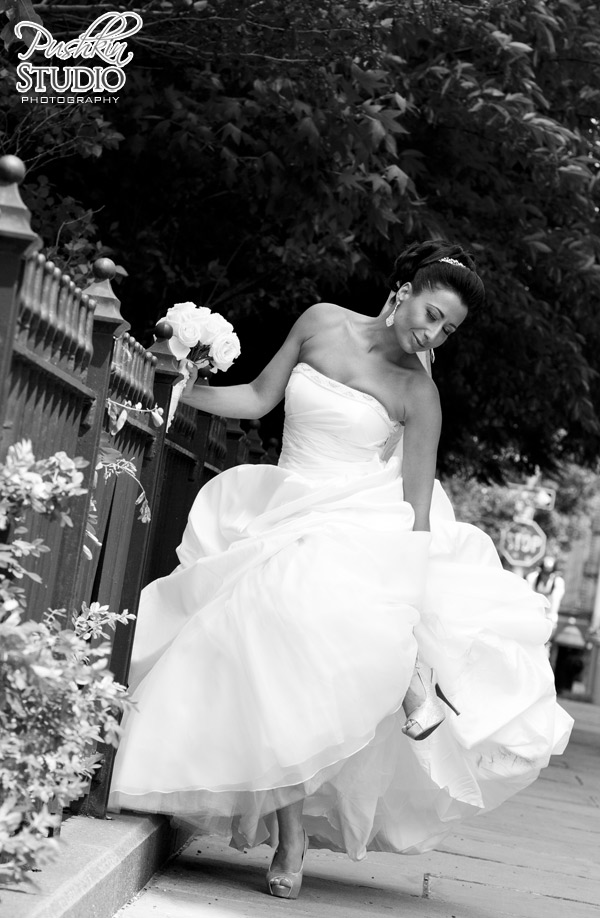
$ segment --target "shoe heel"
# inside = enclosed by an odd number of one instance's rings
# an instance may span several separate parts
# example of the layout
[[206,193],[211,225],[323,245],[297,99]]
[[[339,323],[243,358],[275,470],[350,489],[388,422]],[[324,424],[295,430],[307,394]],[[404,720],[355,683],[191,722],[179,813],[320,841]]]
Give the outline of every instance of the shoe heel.
[[460,712],[456,708],[448,699],[437,682],[435,685],[435,690],[437,697],[441,699],[454,713],[456,716],[460,716]]

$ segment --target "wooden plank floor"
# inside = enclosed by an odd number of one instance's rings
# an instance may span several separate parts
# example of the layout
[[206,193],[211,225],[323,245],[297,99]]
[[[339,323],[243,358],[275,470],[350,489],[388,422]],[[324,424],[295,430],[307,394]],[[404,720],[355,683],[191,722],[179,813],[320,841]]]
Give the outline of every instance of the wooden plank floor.
[[118,918],[247,918],[295,914],[295,918],[376,918],[392,914],[404,918],[592,918],[600,912],[600,707],[570,702],[565,705],[576,719],[576,733],[564,756],[556,758],[537,783],[492,813],[464,824],[440,849],[427,855],[405,858],[387,854],[370,854],[366,860],[356,865],[344,855],[318,850],[308,852],[301,898],[292,903],[267,896],[263,878],[272,852],[265,845],[242,854],[215,840],[202,838],[193,842],[130,903],[117,913]]

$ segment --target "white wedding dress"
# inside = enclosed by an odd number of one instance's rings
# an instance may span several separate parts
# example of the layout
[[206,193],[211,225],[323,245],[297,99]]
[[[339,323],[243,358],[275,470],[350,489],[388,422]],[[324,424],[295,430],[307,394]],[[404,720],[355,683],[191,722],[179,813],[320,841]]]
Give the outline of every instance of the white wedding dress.
[[[413,509],[403,499],[399,450],[402,429],[375,398],[332,380],[302,362],[294,368],[286,392],[286,420],[280,465],[239,466],[221,474],[199,491],[178,554],[181,563],[173,573],[149,585],[142,594],[132,668],[135,708],[128,716],[117,756],[110,807],[174,814],[194,824],[201,832],[222,834],[240,846],[276,840],[274,809],[304,797],[304,822],[313,846],[344,850],[358,860],[369,850],[417,853],[431,849],[461,818],[491,809],[533,781],[552,755],[564,750],[573,721],[557,704],[545,646],[550,627],[544,615],[545,602],[523,579],[503,570],[490,538],[473,526],[455,522],[449,500],[436,482],[431,515],[431,533],[413,532]],[[415,743],[400,732],[406,718],[401,707],[418,651],[458,710],[424,741]]]

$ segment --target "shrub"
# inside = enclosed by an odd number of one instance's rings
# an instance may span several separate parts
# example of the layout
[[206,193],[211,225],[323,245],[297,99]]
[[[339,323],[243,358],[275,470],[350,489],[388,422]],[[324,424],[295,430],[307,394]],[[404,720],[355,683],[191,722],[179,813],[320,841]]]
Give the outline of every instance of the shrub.
[[100,758],[94,751],[97,741],[117,745],[120,728],[117,719],[126,702],[125,689],[115,682],[108,668],[110,645],[106,629],[133,617],[126,612],[114,613],[95,602],[69,617],[65,610],[47,611],[40,621],[24,620],[25,592],[20,585],[24,577],[40,579],[22,566],[22,560],[48,550],[40,539],[28,543],[22,537],[27,531],[18,525],[28,509],[56,520],[59,525],[71,525],[68,509],[72,500],[86,491],[81,486],[83,461],[58,453],[47,459],[36,461],[27,440],[9,448],[6,462],[0,466],[0,536],[7,540],[0,545],[0,879],[3,883],[23,881],[28,871],[42,863],[58,849],[49,832],[60,822],[60,808],[85,793],[88,781]]

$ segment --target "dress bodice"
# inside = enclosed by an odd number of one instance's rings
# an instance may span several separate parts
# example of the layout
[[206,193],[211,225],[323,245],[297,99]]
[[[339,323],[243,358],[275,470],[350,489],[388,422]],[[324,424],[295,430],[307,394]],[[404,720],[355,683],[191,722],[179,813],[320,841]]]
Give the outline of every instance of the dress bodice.
[[401,437],[402,425],[392,419],[383,405],[374,397],[330,378],[306,363],[299,363],[294,367],[286,389],[285,402],[285,421],[280,465],[298,472],[306,477],[326,478],[336,476],[360,477],[382,466],[390,450],[390,444],[396,444]]

